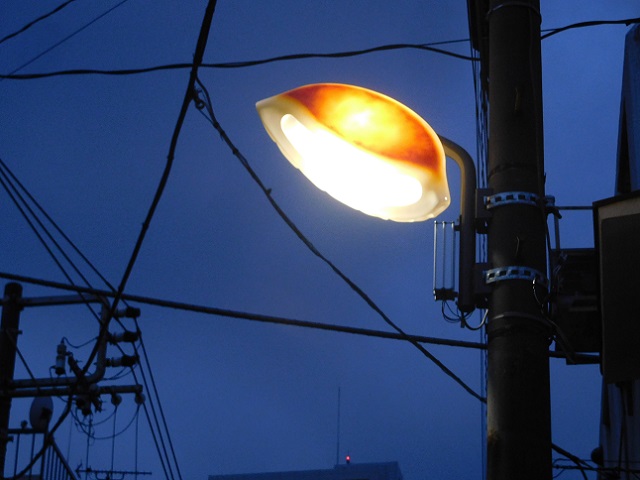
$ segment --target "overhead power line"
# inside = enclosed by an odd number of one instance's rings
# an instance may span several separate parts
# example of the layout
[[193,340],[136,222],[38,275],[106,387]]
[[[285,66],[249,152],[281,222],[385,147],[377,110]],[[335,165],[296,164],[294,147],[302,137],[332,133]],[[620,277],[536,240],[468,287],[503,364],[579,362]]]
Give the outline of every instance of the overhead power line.
[[544,31],[547,32],[541,36],[541,40],[543,40],[559,33],[572,29],[582,28],[595,26],[612,25],[618,25],[622,24],[628,26],[635,23],[640,23],[640,17],[635,18],[626,19],[618,20],[601,20],[580,22],[557,28]]
[[[169,300],[129,294],[121,295],[122,300],[139,304],[144,304],[183,311],[230,318],[287,326],[292,326],[359,335],[386,339],[406,341],[408,337],[418,342],[436,345],[474,349],[485,349],[487,345],[480,343],[406,334],[402,335],[392,332],[368,329],[294,319],[268,315],[224,309]],[[68,291],[105,297],[109,298],[116,294],[112,291],[107,291],[72,285],[2,272],[0,272],[0,277],[8,280]]]
[[9,75],[13,74],[21,70],[34,62],[69,40],[90,26],[128,1],[129,0],[122,0],[121,2],[110,8],[70,34],[63,38],[29,60],[18,67],[11,71]]
[[[482,350],[486,349],[486,343],[472,342],[408,334],[403,336],[398,333],[310,321],[238,311],[150,297],[124,293],[121,300],[135,303],[150,305],[182,311],[277,325],[291,326],[358,335],[385,339],[406,341],[407,336],[418,342],[428,344]],[[74,292],[99,296],[112,297],[115,292],[99,290],[13,274],[0,271],[0,278],[25,283]],[[550,352],[550,357],[564,358],[563,354],[555,352]]]
[[[357,50],[329,53],[308,53],[290,54],[254,60],[232,62],[202,63],[200,68],[227,69],[245,68],[283,61],[290,61],[314,58],[346,58],[385,51],[412,49],[428,51],[472,62],[478,62],[479,58],[460,54],[435,47],[441,45],[468,42],[468,38],[455,40],[415,44],[391,44]],[[0,74],[0,80],[6,79],[15,80],[32,80],[63,76],[96,75],[118,76],[135,75],[164,71],[187,69],[192,68],[193,63],[178,63],[126,69],[71,69],[40,73],[22,74],[15,73],[67,40],[89,25],[86,26],[49,48],[27,63],[7,74]],[[640,22],[640,18],[631,18],[618,20],[599,20],[576,23],[557,28],[544,30],[545,34],[541,36],[542,40],[571,29],[581,28],[605,25],[629,25]]]
[[55,14],[63,9],[75,0],[68,0],[51,11],[41,16],[30,22],[18,30],[12,33],[7,35],[0,40],[0,44],[1,44],[10,39],[15,37],[24,32],[36,24]]
[[[473,57],[462,55],[431,46],[447,43],[457,43],[462,40],[455,40],[450,42],[438,42],[430,44],[394,44],[378,46],[359,50],[329,53],[310,53],[290,54],[254,60],[230,62],[202,63],[199,68],[222,69],[234,69],[250,67],[285,61],[290,61],[317,58],[345,58],[364,55],[378,52],[411,49],[429,51],[465,60],[476,61]],[[40,79],[61,76],[96,75],[118,76],[135,75],[164,71],[190,69],[194,65],[190,63],[177,63],[154,66],[128,69],[73,69],[42,73],[24,74],[15,74],[15,71],[8,74],[0,75],[0,79],[27,80]]]

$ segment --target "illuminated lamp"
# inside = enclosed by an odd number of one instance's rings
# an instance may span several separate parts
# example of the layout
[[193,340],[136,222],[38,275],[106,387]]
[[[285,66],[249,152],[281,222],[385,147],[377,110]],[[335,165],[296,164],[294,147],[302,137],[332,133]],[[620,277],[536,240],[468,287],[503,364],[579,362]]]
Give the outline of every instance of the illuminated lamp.
[[356,86],[337,84],[315,84],[301,87],[258,102],[257,110],[267,131],[287,159],[318,187],[346,205],[376,217],[404,222],[419,221],[434,217],[446,209],[450,202],[445,167],[445,154],[439,138],[428,124],[410,109],[385,95]]
[[401,222],[421,221],[435,217],[450,205],[450,195],[446,177],[445,156],[452,158],[461,169],[460,266],[458,306],[463,312],[473,310],[472,287],[472,272],[475,259],[475,233],[474,216],[476,183],[474,163],[469,154],[454,142],[438,136],[425,120],[403,104],[383,94],[357,86],[332,83],[322,83],[303,86],[260,101],[255,105],[265,129],[287,159],[313,183],[339,201],[368,215]]

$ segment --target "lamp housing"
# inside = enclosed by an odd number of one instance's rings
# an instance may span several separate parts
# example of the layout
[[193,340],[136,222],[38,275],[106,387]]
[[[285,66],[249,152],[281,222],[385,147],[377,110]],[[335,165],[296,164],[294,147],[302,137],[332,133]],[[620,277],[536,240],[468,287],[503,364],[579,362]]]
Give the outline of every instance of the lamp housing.
[[255,105],[266,130],[286,158],[313,183],[339,201],[371,216],[402,222],[420,221],[435,217],[450,205],[450,195],[446,177],[445,154],[441,141],[430,125],[409,108],[388,96],[362,87],[333,83],[323,83],[303,86],[260,101]]

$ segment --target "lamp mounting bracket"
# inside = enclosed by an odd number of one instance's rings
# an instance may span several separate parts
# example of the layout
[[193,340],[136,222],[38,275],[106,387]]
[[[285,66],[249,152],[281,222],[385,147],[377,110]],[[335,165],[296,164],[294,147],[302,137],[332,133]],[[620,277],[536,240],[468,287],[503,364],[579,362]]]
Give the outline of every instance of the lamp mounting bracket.
[[548,280],[543,273],[533,268],[521,266],[506,266],[491,269],[484,271],[484,275],[485,283],[488,284],[509,280],[526,280],[534,282],[539,285],[546,288],[548,285]]

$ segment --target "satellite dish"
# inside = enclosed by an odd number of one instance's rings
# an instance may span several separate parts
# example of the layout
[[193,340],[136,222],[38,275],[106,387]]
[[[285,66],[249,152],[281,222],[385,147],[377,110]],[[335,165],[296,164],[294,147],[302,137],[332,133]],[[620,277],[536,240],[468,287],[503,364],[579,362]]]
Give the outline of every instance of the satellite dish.
[[46,432],[53,413],[53,402],[51,397],[36,397],[33,401],[30,410],[30,423],[33,429],[38,432]]

